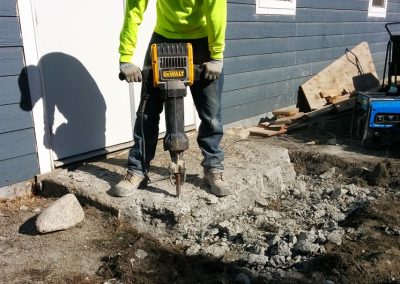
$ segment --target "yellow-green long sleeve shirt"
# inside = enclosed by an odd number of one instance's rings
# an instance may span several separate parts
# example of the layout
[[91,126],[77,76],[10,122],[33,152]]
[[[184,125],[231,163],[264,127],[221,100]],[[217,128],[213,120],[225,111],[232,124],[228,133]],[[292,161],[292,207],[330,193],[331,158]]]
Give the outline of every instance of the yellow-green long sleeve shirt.
[[[225,45],[225,36],[227,13],[227,7],[226,0],[157,0],[156,6],[157,12],[157,19],[154,31],[163,36],[170,39],[195,39],[208,37],[208,44],[212,59],[222,59]],[[148,0],[126,0],[126,9],[124,22],[120,36],[120,45],[119,50],[121,62],[131,62],[136,47],[138,31],[139,26],[143,19],[143,15],[147,7]]]

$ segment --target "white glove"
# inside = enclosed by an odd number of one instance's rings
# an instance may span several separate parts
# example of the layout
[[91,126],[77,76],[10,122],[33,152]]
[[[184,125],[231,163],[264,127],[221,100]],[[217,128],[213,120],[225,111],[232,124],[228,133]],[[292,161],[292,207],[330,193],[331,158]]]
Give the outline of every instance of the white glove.
[[214,59],[212,61],[206,62],[202,65],[204,69],[204,78],[210,80],[217,80],[220,76],[222,72],[223,65],[223,61],[222,59],[218,60]]
[[141,82],[142,80],[142,73],[140,68],[134,64],[132,63],[120,62],[120,71],[124,79],[128,82]]

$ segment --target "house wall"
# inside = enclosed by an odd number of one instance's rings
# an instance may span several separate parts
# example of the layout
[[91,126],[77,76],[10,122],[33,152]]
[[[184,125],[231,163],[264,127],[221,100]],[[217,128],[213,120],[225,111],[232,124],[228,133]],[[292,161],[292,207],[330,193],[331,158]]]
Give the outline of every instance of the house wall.
[[299,86],[330,63],[344,54],[346,48],[351,48],[364,41],[368,42],[379,77],[382,78],[387,44],[389,37],[384,27],[385,22],[400,21],[400,0],[388,0],[387,18],[371,18],[367,17],[369,0],[334,1],[328,0],[297,0],[296,16],[255,15],[255,0],[228,0],[228,24],[226,38],[226,49],[224,62],[225,80],[223,98],[223,123],[227,124],[266,113],[274,109],[294,104],[297,100],[297,91]]
[[23,72],[24,64],[22,41],[20,34],[20,29],[15,0],[1,0],[0,3],[0,187],[21,181],[32,177],[38,173],[38,166],[32,116],[30,109],[29,96],[29,91],[26,86],[26,77]]

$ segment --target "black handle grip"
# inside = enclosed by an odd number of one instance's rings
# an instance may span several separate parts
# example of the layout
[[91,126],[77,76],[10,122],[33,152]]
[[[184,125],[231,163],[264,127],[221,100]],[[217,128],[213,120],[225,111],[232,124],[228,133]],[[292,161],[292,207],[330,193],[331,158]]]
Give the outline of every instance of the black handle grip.
[[385,27],[390,36],[392,36],[392,34],[390,30],[389,31],[389,26],[393,25],[397,25],[400,24],[400,22],[393,22],[385,24]]
[[121,81],[125,80],[126,79],[124,74],[121,72],[120,72],[118,76]]

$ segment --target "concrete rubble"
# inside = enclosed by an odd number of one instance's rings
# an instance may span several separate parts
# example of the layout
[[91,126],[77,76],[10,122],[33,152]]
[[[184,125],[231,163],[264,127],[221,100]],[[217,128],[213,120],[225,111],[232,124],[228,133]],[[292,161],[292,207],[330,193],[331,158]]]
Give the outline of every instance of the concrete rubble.
[[[227,262],[236,262],[254,270],[267,272],[282,268],[290,267],[315,255],[324,254],[326,243],[340,246],[346,230],[339,225],[356,204],[376,199],[380,194],[354,184],[338,185],[328,177],[336,172],[333,167],[327,173],[313,176],[297,175],[291,162],[287,149],[270,145],[255,147],[252,141],[232,136],[226,143],[230,143],[226,149],[225,174],[234,191],[233,195],[222,198],[217,198],[209,193],[206,185],[198,174],[202,172],[199,164],[201,157],[198,151],[186,156],[187,180],[183,186],[180,200],[175,197],[175,188],[167,179],[150,184],[148,188],[139,190],[132,197],[118,198],[108,195],[109,188],[121,178],[125,171],[123,163],[127,157],[116,157],[112,162],[102,161],[84,165],[73,171],[61,170],[54,178],[43,180],[43,194],[63,194],[70,192],[98,207],[109,210],[141,231],[157,237],[161,242],[172,243],[182,247],[187,255],[206,255],[221,259]],[[159,152],[155,168],[151,173],[150,179],[156,180],[166,174],[165,168],[169,161],[167,156]],[[247,147],[246,153],[242,152],[243,147]]]

